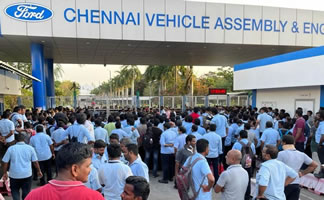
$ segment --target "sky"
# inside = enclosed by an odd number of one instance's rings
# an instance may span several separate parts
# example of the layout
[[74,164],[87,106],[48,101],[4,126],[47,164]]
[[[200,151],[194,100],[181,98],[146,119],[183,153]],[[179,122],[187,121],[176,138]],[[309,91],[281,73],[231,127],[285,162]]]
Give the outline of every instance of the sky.
[[[109,80],[110,76],[110,72],[112,78],[117,75],[117,71],[120,70],[120,65],[108,65],[105,67],[102,65],[84,65],[62,64],[64,74],[61,80],[69,80],[78,82],[81,86],[81,94],[86,94],[94,88],[98,86],[103,82]],[[187,0],[187,1],[210,2],[214,2],[232,4],[252,5],[267,6],[303,9],[324,11],[324,0]],[[216,71],[220,67],[214,66],[201,66],[197,67],[194,67],[194,73],[196,76],[200,76],[209,72],[210,71]],[[147,66],[138,66],[143,74]]]

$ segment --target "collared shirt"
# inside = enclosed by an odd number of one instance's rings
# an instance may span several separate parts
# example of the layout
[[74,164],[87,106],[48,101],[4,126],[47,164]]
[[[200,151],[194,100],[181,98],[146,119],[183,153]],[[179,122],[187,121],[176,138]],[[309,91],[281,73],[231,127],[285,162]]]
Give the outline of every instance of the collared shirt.
[[28,194],[25,200],[60,200],[64,199],[79,200],[104,200],[104,197],[98,192],[88,188],[82,182],[78,181],[66,181],[50,180],[49,183],[44,186],[34,189]]
[[91,137],[90,133],[89,132],[85,127],[84,125],[76,123],[77,124],[72,125],[66,129],[64,136],[70,136],[70,138],[76,137],[78,142],[81,143],[85,143],[85,144],[89,141],[93,141],[94,143],[94,137]]
[[[313,161],[311,158],[304,153],[296,150],[297,149],[286,149],[288,150],[280,151],[278,155],[277,160],[281,161],[293,169],[298,173],[300,170],[303,164],[310,165]],[[297,178],[290,184],[299,184],[300,180],[299,176],[297,176]]]
[[206,134],[206,129],[200,126],[198,126],[198,128],[197,132],[202,135]]
[[175,138],[176,140],[177,135],[174,131],[167,129],[169,130],[164,131],[162,134],[160,139],[161,151],[162,154],[173,154],[174,152],[174,147],[166,147],[163,145],[168,144],[174,144],[175,142]]
[[234,130],[232,126],[229,126],[228,131],[228,135],[226,137],[224,145],[227,146],[231,146],[232,142],[232,135],[234,134]]
[[[141,137],[140,136],[139,132],[138,131],[134,126],[129,126],[123,129],[127,134],[126,138],[127,136],[131,141],[133,144],[137,144],[137,138]],[[131,129],[135,128],[134,130]]]
[[100,127],[96,127],[94,131],[95,137],[96,142],[97,140],[101,140],[104,141],[107,145],[109,141],[108,138],[108,133],[104,128]]
[[217,114],[216,117],[215,115],[211,121],[212,124],[216,124],[216,133],[223,138],[224,137],[226,137],[226,128],[228,127],[227,118],[223,115]]
[[109,160],[109,162],[101,167],[98,171],[99,178],[99,182],[103,185],[105,185],[103,189],[103,192],[106,200],[121,200],[121,195],[124,189],[125,184],[128,177],[133,175],[131,170],[130,167],[124,164],[119,160]]
[[129,168],[130,167],[132,172],[134,176],[139,176],[144,177],[149,183],[149,175],[148,173],[149,171],[147,166],[140,158],[139,156],[133,163],[129,164]]
[[124,128],[128,127],[127,120],[123,120],[122,122],[121,120],[121,124],[122,128]]
[[[66,136],[64,137],[65,130],[64,129],[60,127],[61,128],[59,128],[52,133],[51,138],[51,139],[55,141],[55,143],[59,143],[63,141],[63,140],[67,140],[69,138]],[[59,151],[64,145],[61,145],[57,147],[54,147],[55,152],[56,151]]]
[[175,140],[174,147],[178,150],[182,148],[183,148],[186,143],[186,139],[187,135],[183,133],[179,135],[178,135]]
[[[286,200],[285,193],[284,194],[285,183],[286,177],[296,178],[298,175],[293,169],[287,166],[287,165],[280,161],[275,159],[273,159],[265,162],[261,164],[261,167],[256,177],[256,181],[258,186],[265,186],[267,187],[264,193],[264,196],[268,199],[282,200]],[[258,188],[257,186],[257,190],[258,192]]]
[[273,118],[271,116],[264,112],[263,114],[259,114],[257,118],[257,120],[261,121],[260,122],[259,125],[260,126],[259,128],[260,132],[263,132],[266,128],[266,122],[269,121],[273,122]]
[[227,169],[227,170],[222,173],[221,174],[217,182],[217,185],[224,188],[224,192],[222,192],[222,199],[225,200],[244,200],[246,191],[249,181],[249,177],[247,172],[245,169],[244,170],[240,164],[235,164],[237,165],[230,165]]
[[99,154],[93,153],[92,159],[92,163],[93,167],[97,169],[98,170],[99,170],[101,166],[108,162],[108,157],[104,156],[106,155],[100,156]]
[[[231,148],[236,150],[241,151],[242,147],[242,145],[238,140],[233,146],[233,147]],[[254,143],[251,143],[251,146],[250,146],[254,155],[256,154],[256,152]],[[247,145],[249,141],[247,141],[249,140],[245,138],[240,140],[240,141],[246,145]]]
[[159,123],[158,126],[159,129],[162,130],[163,133],[164,129],[164,123]]
[[[319,124],[319,125],[315,133],[315,141],[318,145],[319,143],[321,138],[324,134],[324,121],[321,121]],[[321,144],[324,145],[324,142]]]
[[12,178],[19,179],[27,178],[32,176],[32,171],[31,162],[33,162],[37,161],[37,156],[35,151],[32,147],[28,145],[23,142],[19,142],[14,145],[9,147],[2,160],[4,162],[8,164],[10,160],[9,176]]
[[24,128],[24,121],[22,115],[16,112],[12,113],[11,121],[13,122],[15,127],[17,127],[18,123],[18,120],[21,120],[22,122],[22,127],[20,128]]
[[185,122],[185,120],[182,124],[183,126],[186,130],[186,134],[190,134],[191,133],[192,125],[194,125],[190,122]]
[[36,135],[31,137],[30,141],[30,145],[34,147],[39,161],[42,161],[50,159],[52,156],[50,145],[54,144],[50,137],[46,134],[42,132],[38,132],[40,133],[36,133]]
[[193,148],[191,147],[190,149],[186,144],[183,148],[177,151],[175,161],[178,162],[179,162],[181,168],[189,156],[193,155],[194,151],[193,153]]
[[199,139],[203,138],[203,136],[197,132],[192,132],[187,135],[194,135],[196,137],[196,141],[200,140]]
[[90,165],[91,170],[88,176],[88,180],[85,184],[85,186],[93,190],[97,190],[101,188],[102,186],[100,185],[97,169],[92,166],[94,165]]
[[[199,153],[195,153],[192,157],[191,162],[198,158],[202,159],[200,160],[193,166],[192,171],[192,176],[195,188],[198,193],[198,191],[202,182],[203,180],[203,185],[208,185],[208,180],[207,175],[212,173],[205,157]],[[211,191],[207,192],[204,192],[202,188],[201,188],[197,197],[196,200],[211,200],[212,198],[212,193]],[[187,168],[190,163],[189,163],[189,157],[184,164]]]
[[127,133],[123,130],[120,128],[119,129],[115,129],[111,131],[111,134],[117,134],[119,136],[119,140],[120,140],[124,137],[127,137]]
[[267,128],[267,130],[266,128],[262,134],[261,141],[263,141],[265,145],[269,145],[268,144],[275,146],[277,145],[277,141],[281,139],[280,138],[279,132],[272,128]]
[[111,135],[113,130],[116,129],[115,124],[114,122],[111,122],[107,124],[103,127],[107,130],[108,134],[109,137]]
[[[15,127],[13,122],[8,119],[4,119],[0,120],[0,132],[1,136],[7,136],[10,132],[15,130]],[[14,139],[14,133],[13,135],[6,139],[6,142],[12,142]]]
[[220,154],[224,153],[222,151],[222,139],[219,135],[214,132],[208,132],[202,137],[207,140],[208,140],[209,144],[209,154],[205,157],[210,158],[217,158]]

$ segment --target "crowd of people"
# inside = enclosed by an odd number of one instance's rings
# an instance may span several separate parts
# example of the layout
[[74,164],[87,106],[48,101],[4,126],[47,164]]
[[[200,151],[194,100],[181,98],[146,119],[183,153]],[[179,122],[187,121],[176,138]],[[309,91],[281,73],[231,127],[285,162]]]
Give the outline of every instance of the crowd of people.
[[[150,192],[150,178],[158,178],[158,182],[162,184],[172,183],[177,190],[181,199],[212,199],[212,192],[221,193],[224,200],[263,199],[298,200],[300,191],[299,181],[302,176],[312,172],[318,178],[324,178],[324,110],[319,110],[314,116],[311,110],[306,113],[299,107],[292,116],[283,109],[279,110],[265,107],[259,109],[250,107],[197,107],[181,112],[164,108],[156,109],[143,108],[122,110],[109,115],[82,108],[71,109],[61,107],[45,110],[34,109],[30,111],[23,106],[17,106],[12,110],[3,111],[0,122],[0,156],[2,160],[1,166],[4,180],[10,179],[10,186],[13,199],[72,199],[147,200]],[[254,176],[256,180],[256,193],[251,195],[251,180]],[[39,188],[31,190],[32,180],[39,181]],[[157,173],[162,168],[162,174]]]

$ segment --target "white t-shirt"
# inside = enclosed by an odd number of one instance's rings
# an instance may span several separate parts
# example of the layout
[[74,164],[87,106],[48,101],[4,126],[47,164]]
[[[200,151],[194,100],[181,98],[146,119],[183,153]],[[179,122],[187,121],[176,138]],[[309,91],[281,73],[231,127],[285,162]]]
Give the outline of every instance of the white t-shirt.
[[133,175],[131,170],[130,167],[124,164],[119,160],[109,160],[108,163],[104,164],[98,171],[99,179],[100,184],[105,185],[103,189],[103,191],[105,199],[114,200],[121,200],[121,195],[124,189],[125,184],[128,177]]

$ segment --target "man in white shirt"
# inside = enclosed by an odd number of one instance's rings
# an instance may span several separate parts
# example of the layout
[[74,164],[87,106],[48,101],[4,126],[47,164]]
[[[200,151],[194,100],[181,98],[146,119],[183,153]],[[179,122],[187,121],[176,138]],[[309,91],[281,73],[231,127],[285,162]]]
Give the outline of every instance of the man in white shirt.
[[[304,153],[297,150],[296,149],[294,143],[295,145],[295,140],[293,136],[291,135],[284,135],[282,139],[282,142],[284,151],[279,152],[277,160],[281,161],[296,171],[299,175],[293,182],[285,187],[285,195],[287,200],[297,200],[299,199],[300,189],[299,185],[300,179],[303,176],[314,171],[317,167],[317,163],[314,161]],[[304,170],[300,170],[303,164],[307,165],[308,167]]]
[[103,185],[103,190],[104,196],[106,200],[121,200],[121,194],[123,193],[125,184],[127,177],[132,176],[132,172],[129,166],[128,166],[124,164],[120,161],[121,151],[120,145],[116,144],[110,144],[107,149],[108,151],[109,159],[108,163],[104,165],[100,168],[98,172],[100,185]]
[[127,151],[124,155],[125,157],[128,161],[129,162],[128,165],[131,169],[134,176],[139,176],[144,177],[149,183],[149,176],[148,172],[149,172],[147,165],[138,157],[138,146],[135,144],[128,144],[127,146],[126,144]]
[[217,193],[222,192],[222,200],[244,200],[249,181],[249,177],[247,171],[243,168],[242,167],[240,163],[242,158],[242,155],[240,151],[236,150],[230,150],[227,154],[226,158],[226,162],[229,166],[226,171],[223,172],[220,176],[215,187],[215,192]]

